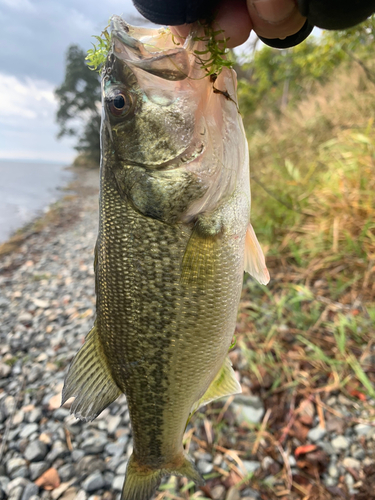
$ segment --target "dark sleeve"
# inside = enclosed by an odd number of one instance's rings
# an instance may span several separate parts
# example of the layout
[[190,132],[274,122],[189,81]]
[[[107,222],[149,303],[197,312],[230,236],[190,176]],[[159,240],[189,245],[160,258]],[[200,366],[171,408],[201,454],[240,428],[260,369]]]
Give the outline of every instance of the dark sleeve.
[[207,19],[212,17],[219,3],[219,0],[132,0],[135,6],[144,17],[156,24],[167,25],[178,25],[195,22],[199,19]]
[[[286,48],[300,43],[307,37],[315,26],[325,29],[336,30],[349,28],[367,19],[375,10],[375,0],[297,0],[300,13],[307,18],[305,24],[298,33],[282,40],[260,38],[265,43],[276,48]],[[222,0],[133,0],[135,6],[142,15],[156,24],[167,25],[177,25],[194,22],[200,19],[210,19],[214,17],[215,11]]]

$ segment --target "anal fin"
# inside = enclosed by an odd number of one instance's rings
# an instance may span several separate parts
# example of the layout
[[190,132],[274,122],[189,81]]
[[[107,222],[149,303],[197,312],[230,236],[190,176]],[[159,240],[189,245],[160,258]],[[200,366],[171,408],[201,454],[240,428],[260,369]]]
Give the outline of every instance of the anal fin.
[[258,241],[252,225],[249,223],[247,228],[245,240],[245,251],[244,270],[254,277],[260,284],[266,285],[270,280],[269,272],[266,266],[265,259],[263,252]]
[[219,398],[242,392],[241,386],[236,378],[230,359],[226,357],[223,365],[205,393],[199,400],[195,402],[191,410],[191,415],[199,408],[204,405]]
[[62,405],[71,397],[76,397],[71,407],[71,412],[77,417],[85,421],[90,421],[97,417],[107,406],[120,396],[121,392],[114,380],[107,365],[107,362],[101,347],[97,332],[97,328],[95,325],[87,336],[84,344],[74,358],[70,366],[65,381],[62,394]]

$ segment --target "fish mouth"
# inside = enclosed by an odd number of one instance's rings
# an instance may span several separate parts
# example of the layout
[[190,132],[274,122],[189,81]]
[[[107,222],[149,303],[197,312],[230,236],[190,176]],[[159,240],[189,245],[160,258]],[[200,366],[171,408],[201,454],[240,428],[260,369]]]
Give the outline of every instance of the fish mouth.
[[120,59],[132,69],[137,68],[164,79],[172,81],[180,81],[185,79],[189,76],[191,65],[188,52],[185,47],[186,43],[181,47],[178,46],[169,30],[165,28],[153,29],[134,27],[128,24],[119,16],[112,16],[110,28],[113,42],[113,49],[114,55]]

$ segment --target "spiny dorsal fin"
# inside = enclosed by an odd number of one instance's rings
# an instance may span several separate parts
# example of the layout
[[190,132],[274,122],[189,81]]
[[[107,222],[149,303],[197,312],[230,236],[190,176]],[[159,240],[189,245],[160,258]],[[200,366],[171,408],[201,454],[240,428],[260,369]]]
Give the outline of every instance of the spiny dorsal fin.
[[249,223],[247,228],[245,240],[245,253],[244,270],[254,277],[260,284],[266,285],[270,280],[269,272],[266,266],[265,259],[263,252],[258,241],[252,225]]
[[107,365],[107,362],[101,347],[97,332],[97,328],[95,325],[87,336],[84,344],[74,358],[69,368],[68,374],[66,378],[62,394],[62,405],[71,397],[76,397],[71,407],[71,413],[82,420],[86,421],[90,421],[97,417],[107,406],[120,396],[121,392],[114,381]]
[[194,404],[191,410],[191,415],[200,407],[207,404],[212,401],[222,397],[228,396],[234,394],[242,393],[241,385],[236,378],[230,359],[226,356],[224,363],[213,381],[203,396],[196,402]]

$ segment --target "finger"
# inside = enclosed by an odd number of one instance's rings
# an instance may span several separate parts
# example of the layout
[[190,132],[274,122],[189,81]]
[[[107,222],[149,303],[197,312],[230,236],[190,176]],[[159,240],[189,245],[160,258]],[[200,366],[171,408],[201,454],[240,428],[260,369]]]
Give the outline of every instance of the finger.
[[246,0],[254,31],[260,36],[267,38],[284,38],[294,34],[300,30],[304,24],[306,19],[299,12],[296,1],[292,0]]
[[[215,28],[221,29],[224,31],[223,35],[227,40],[227,47],[232,48],[238,46],[246,41],[250,34],[252,26],[251,21],[245,0],[232,0],[228,1],[224,0],[220,4],[219,8],[216,15],[214,24]],[[191,28],[191,24],[184,24],[186,25],[172,26],[170,28],[173,34],[182,38],[183,39],[187,37]]]

